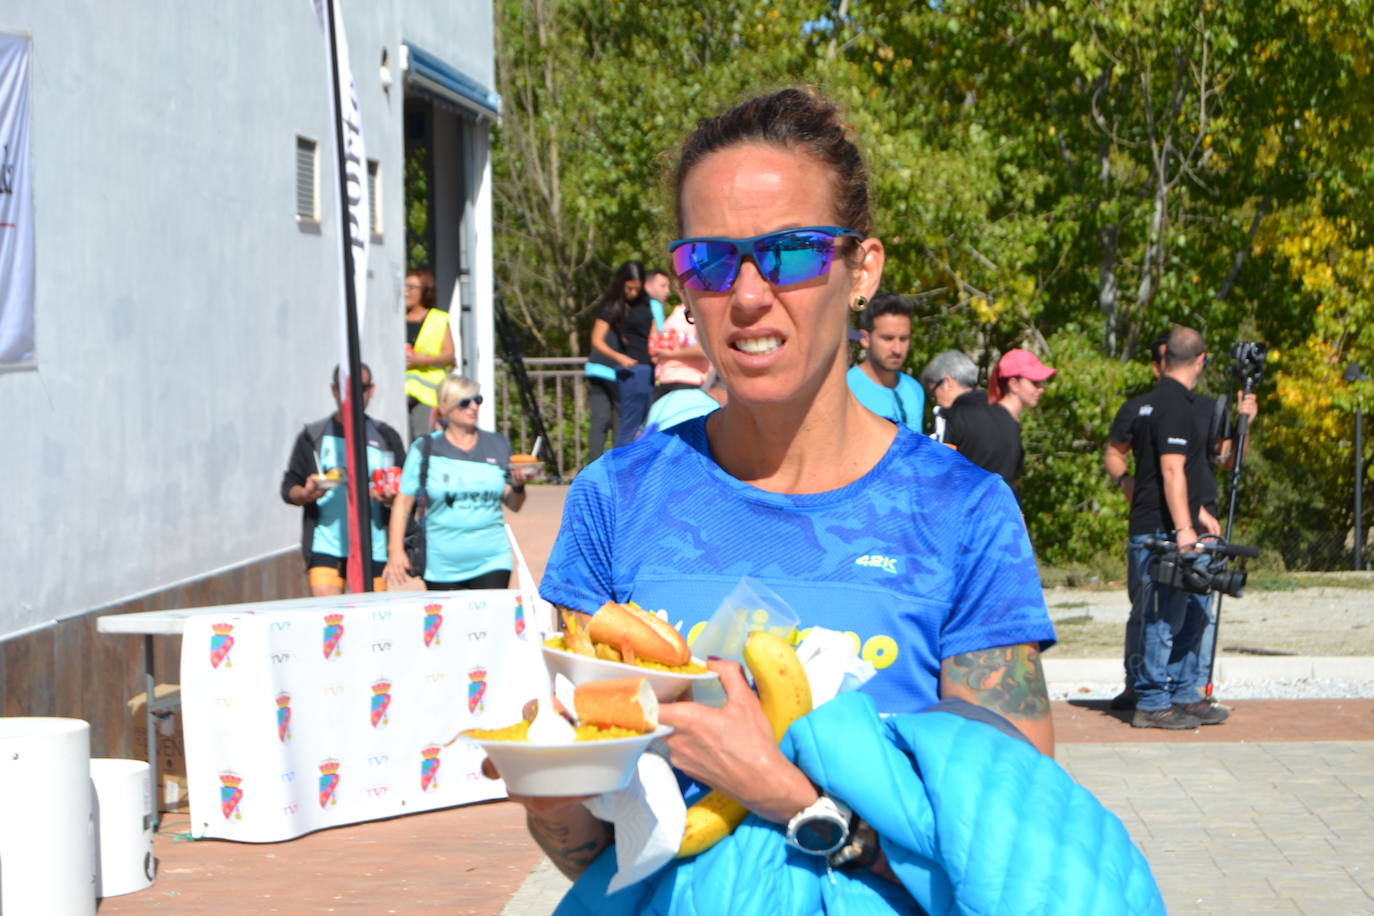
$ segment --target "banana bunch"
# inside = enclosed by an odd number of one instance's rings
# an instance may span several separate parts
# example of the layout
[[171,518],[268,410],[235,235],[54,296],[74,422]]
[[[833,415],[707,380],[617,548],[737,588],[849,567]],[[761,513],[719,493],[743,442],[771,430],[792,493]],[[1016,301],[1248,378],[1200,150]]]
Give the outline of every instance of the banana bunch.
[[[744,649],[744,660],[755,681],[762,709],[774,732],[775,740],[780,740],[794,720],[812,711],[812,699],[808,680],[796,653],[788,642],[768,631],[756,631],[748,636]],[[747,808],[713,789],[688,809],[683,839],[677,854],[678,858],[696,855],[710,848],[734,830],[749,812]]]

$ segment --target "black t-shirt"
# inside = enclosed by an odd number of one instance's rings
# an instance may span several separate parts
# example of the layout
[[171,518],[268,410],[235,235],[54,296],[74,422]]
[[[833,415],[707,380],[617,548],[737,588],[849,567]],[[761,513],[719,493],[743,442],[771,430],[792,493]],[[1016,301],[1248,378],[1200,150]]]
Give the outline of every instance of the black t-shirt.
[[[1194,394],[1193,407],[1195,411],[1196,435],[1204,445],[1202,460],[1192,460],[1184,466],[1191,500],[1207,508],[1215,517],[1217,510],[1216,501],[1219,494],[1215,473],[1209,457],[1218,433],[1215,414],[1216,402],[1213,398]],[[1150,419],[1153,411],[1152,391],[1127,400],[1118,411],[1110,427],[1109,441],[1133,446],[1137,433],[1137,424],[1143,429]],[[1139,476],[1137,468],[1137,485]]]
[[1002,406],[988,403],[987,393],[974,389],[962,395],[948,408],[941,411],[944,421],[943,442],[957,448],[960,453],[978,466],[1001,476],[1011,486],[1022,469],[1024,453],[1021,442],[1019,422]]
[[[613,350],[620,353],[625,352],[620,333],[617,326],[619,323],[614,318],[616,303],[603,303],[596,317],[607,323],[608,327],[603,341]],[[618,369],[619,364],[592,347],[588,361]]]
[[631,305],[620,331],[623,351],[638,363],[647,365],[652,363],[648,348],[648,339],[653,329],[653,313],[647,296],[642,296]]
[[[653,314],[647,297],[642,296],[632,304],[623,318],[616,318],[617,302],[604,303],[597,317],[607,323],[609,327],[605,340],[610,347],[635,359],[638,364],[653,364],[648,349],[648,339],[653,327]],[[615,365],[603,356],[595,361],[607,365]]]
[[[1130,441],[1134,451],[1136,470],[1129,529],[1130,535],[1151,534],[1160,531],[1169,532],[1185,524],[1195,524],[1201,496],[1206,495],[1206,487],[1194,483],[1200,468],[1207,471],[1206,452],[1212,405],[1212,401],[1195,394],[1178,382],[1166,375],[1152,391],[1131,401],[1138,401],[1136,416],[1130,427],[1130,439],[1119,438],[1117,423],[1113,424],[1112,440],[1117,442]],[[1160,457],[1166,454],[1179,454],[1185,456],[1185,476],[1188,480],[1190,520],[1171,519],[1164,496]],[[1207,425],[1199,428],[1205,406]],[[1215,497],[1215,484],[1211,495]]]

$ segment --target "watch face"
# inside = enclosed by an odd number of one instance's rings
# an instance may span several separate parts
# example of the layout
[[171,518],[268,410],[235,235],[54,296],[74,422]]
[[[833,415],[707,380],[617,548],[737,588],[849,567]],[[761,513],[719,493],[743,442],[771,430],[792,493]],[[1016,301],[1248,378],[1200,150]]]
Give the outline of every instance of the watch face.
[[812,818],[799,825],[795,833],[795,843],[803,849],[818,854],[832,851],[842,843],[846,832],[841,824],[833,820],[820,818]]

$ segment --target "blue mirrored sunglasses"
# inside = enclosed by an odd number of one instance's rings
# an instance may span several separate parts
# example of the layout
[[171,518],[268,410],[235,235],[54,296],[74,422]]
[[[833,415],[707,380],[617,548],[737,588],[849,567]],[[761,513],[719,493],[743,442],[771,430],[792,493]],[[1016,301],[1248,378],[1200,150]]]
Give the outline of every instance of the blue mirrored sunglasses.
[[688,289],[723,293],[734,285],[745,257],[751,258],[764,279],[773,286],[788,286],[824,276],[830,270],[837,238],[863,239],[863,235],[854,230],[836,226],[816,226],[790,229],[742,239],[707,237],[678,239],[668,245],[676,277]]

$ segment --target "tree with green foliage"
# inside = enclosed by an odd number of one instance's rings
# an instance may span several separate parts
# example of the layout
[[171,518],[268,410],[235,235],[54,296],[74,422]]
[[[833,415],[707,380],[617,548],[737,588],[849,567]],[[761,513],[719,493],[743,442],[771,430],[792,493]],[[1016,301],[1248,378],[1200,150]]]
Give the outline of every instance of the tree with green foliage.
[[[657,266],[674,222],[660,184],[665,155],[698,117],[780,83],[812,83],[843,103],[869,158],[879,229],[889,252],[884,288],[911,296],[918,307],[914,369],[946,346],[965,350],[987,369],[1008,346],[1026,346],[1061,371],[1023,429],[1029,457],[1021,494],[1037,549],[1048,559],[1066,563],[1118,548],[1127,507],[1099,470],[1107,426],[1120,401],[1151,383],[1141,344],[1176,323],[1202,330],[1219,358],[1234,339],[1264,340],[1273,347],[1241,513],[1246,532],[1275,538],[1305,491],[1334,532],[1350,528],[1349,416],[1356,403],[1371,408],[1369,384],[1344,385],[1339,373],[1350,360],[1374,366],[1374,304],[1369,286],[1374,162],[1373,16],[1369,1],[1070,0],[992,4],[955,0],[934,4],[839,0],[781,6],[754,0],[669,0],[652,8],[600,0],[504,0],[498,4],[500,88],[508,108],[495,148],[498,271],[508,301],[537,353],[581,353],[592,304],[617,262],[635,256]],[[1211,394],[1231,393],[1223,359],[1216,358],[1203,387]],[[1318,562],[1313,548],[1286,552],[1287,562]]]

